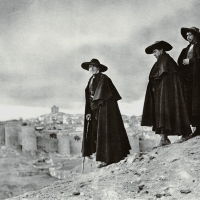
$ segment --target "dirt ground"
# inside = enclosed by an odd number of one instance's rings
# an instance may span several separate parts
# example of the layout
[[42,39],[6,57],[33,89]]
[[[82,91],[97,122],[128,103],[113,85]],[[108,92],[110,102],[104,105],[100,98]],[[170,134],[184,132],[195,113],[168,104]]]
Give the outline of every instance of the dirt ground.
[[185,142],[157,148],[152,150],[152,151],[133,154],[119,163],[113,164],[104,168],[98,169],[94,172],[87,174],[79,174],[69,179],[56,182],[49,186],[37,191],[26,193],[18,197],[11,198],[14,200],[40,200],[45,199],[52,200],[50,199],[67,200],[65,199],[74,200],[105,200],[153,200],[157,199],[176,200],[199,200],[200,198],[200,137],[196,137]]

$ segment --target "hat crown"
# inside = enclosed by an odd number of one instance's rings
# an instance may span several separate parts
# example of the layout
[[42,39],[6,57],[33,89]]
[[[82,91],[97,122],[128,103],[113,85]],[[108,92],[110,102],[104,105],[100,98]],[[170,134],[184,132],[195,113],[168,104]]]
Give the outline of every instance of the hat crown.
[[198,37],[198,41],[200,38],[200,33],[199,28],[195,27],[188,28],[184,27],[182,28],[181,29],[181,35],[182,35],[184,39],[188,41],[187,37],[187,33],[189,32],[196,33]]
[[163,49],[165,51],[170,51],[173,47],[168,43],[164,41],[156,41],[155,43],[149,46],[145,49],[145,52],[148,54],[152,54],[153,52],[153,50],[158,49]]
[[107,71],[108,68],[104,65],[101,64],[98,59],[93,58],[90,62],[85,62],[81,64],[81,67],[86,70],[89,70],[90,65],[93,65],[99,68],[100,72],[104,72]]
[[190,29],[195,31],[198,32],[199,32],[199,28],[193,27],[190,28]]
[[91,64],[95,64],[100,65],[100,63],[98,59],[92,59],[91,62]]

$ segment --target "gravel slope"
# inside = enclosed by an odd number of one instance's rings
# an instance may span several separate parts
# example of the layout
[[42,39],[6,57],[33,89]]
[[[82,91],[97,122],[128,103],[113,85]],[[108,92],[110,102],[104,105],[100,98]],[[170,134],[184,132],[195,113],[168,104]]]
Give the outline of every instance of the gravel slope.
[[67,199],[72,200],[88,200],[86,199],[97,200],[105,199],[112,200],[129,200],[134,199],[139,200],[152,200],[157,199],[176,200],[174,199],[183,200],[199,200],[200,198],[200,137],[196,137],[183,143],[171,145],[154,149],[152,151],[135,154],[120,162],[95,171],[89,174],[83,174],[76,175],[68,180],[59,181],[41,190],[27,193],[18,197],[12,198],[12,200],[36,200],[47,199],[49,200],[54,199],[63,200]]

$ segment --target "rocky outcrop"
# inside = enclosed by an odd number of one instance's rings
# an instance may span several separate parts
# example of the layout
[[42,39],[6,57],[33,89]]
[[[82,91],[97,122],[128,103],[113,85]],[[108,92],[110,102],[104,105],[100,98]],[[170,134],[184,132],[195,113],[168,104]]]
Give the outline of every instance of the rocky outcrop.
[[103,199],[110,200],[129,200],[133,199],[142,200],[154,200],[158,199],[175,200],[198,200],[200,195],[199,185],[200,187],[200,137],[196,137],[183,143],[173,144],[168,146],[156,148],[148,152],[135,153],[119,163],[113,164],[101,169],[97,169],[93,172],[88,174],[76,174],[68,179],[57,182],[41,190],[27,193],[18,197],[12,198],[12,200],[29,200],[56,199],[60,200],[67,199],[88,199],[99,200]]

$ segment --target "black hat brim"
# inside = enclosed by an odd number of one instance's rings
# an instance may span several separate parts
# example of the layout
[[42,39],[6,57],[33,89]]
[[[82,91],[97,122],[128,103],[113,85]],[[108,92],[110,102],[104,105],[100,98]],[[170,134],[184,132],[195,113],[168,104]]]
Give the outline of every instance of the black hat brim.
[[181,34],[184,39],[188,41],[187,38],[187,34],[186,36],[187,32],[193,32],[197,34],[199,39],[200,37],[200,33],[194,30],[195,29],[187,28],[183,27],[182,29],[181,27]]
[[100,72],[104,72],[107,71],[108,68],[104,65],[100,64],[95,64],[91,62],[85,62],[81,64],[81,67],[86,70],[89,71],[89,65],[94,65],[98,67],[99,67]]
[[165,51],[170,51],[173,47],[168,43],[164,41],[160,41],[158,42],[153,44],[149,46],[145,49],[145,52],[148,54],[152,54],[153,52],[153,50],[158,49],[163,49]]

